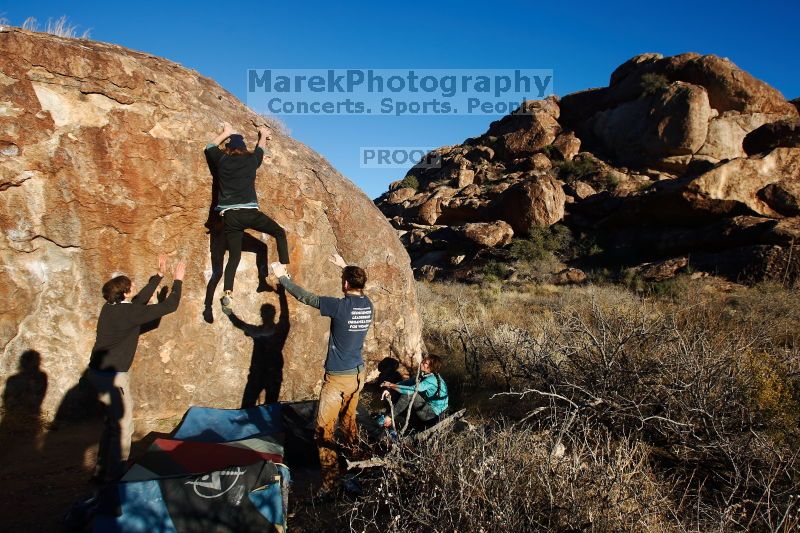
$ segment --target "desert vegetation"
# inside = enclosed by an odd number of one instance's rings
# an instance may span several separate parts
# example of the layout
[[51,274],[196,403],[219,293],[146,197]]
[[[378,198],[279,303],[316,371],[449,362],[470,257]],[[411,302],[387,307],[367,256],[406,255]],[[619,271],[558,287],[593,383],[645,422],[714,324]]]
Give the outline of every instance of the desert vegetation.
[[480,285],[420,283],[428,350],[445,356],[452,403],[467,408],[470,430],[440,433],[422,443],[402,441],[388,467],[362,474],[365,495],[340,505],[340,521],[356,531],[477,531],[495,528],[512,531],[795,531],[798,526],[800,415],[800,319],[796,288],[767,284],[745,287],[713,278],[692,279],[686,274],[672,283],[670,291],[636,291],[619,283],[560,288],[543,284],[504,284],[490,280]]
[[[71,23],[66,16],[62,16],[55,19],[48,18],[44,26],[40,27],[37,19],[33,17],[28,17],[21,26],[25,30],[40,32],[51,34],[59,37],[88,39],[90,36],[90,28],[79,34],[77,25]],[[7,19],[4,23],[8,24]]]

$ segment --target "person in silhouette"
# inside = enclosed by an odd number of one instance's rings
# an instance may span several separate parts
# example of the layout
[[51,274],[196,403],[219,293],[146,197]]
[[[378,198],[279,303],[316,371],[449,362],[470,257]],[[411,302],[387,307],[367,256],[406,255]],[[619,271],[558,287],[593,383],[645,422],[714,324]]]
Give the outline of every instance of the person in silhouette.
[[373,304],[363,291],[368,277],[363,269],[354,265],[348,266],[339,254],[334,254],[329,261],[343,269],[341,279],[342,298],[317,296],[294,283],[288,276],[285,267],[279,263],[272,263],[272,268],[280,283],[294,297],[305,304],[319,309],[321,315],[331,318],[330,334],[325,365],[324,380],[319,399],[315,433],[322,472],[323,483],[318,495],[327,498],[334,492],[339,474],[337,447],[335,436],[336,427],[339,422],[345,439],[344,447],[354,447],[358,436],[356,413],[359,397],[365,382],[365,368],[362,353],[363,344],[373,318]]
[[262,325],[252,325],[245,322],[232,313],[228,316],[233,325],[244,332],[253,342],[253,348],[249,371],[241,402],[241,408],[247,408],[259,405],[259,401],[262,391],[264,395],[264,403],[273,403],[278,401],[282,381],[283,361],[282,351],[289,332],[288,302],[283,287],[279,287],[278,292],[280,303],[280,318],[275,322],[276,311],[274,305],[264,304],[261,308]]
[[[269,138],[269,130],[265,127],[258,128],[259,140],[253,152],[249,152],[242,135],[234,132],[230,124],[225,122],[221,131],[213,141],[206,146],[205,151],[206,156],[215,166],[219,181],[219,195],[216,209],[224,219],[224,231],[228,248],[228,260],[224,272],[224,294],[220,301],[224,314],[230,314],[232,309],[234,281],[237,267],[240,262],[245,229],[253,229],[273,236],[276,240],[280,263],[285,265],[289,263],[289,254],[285,231],[280,225],[259,210],[255,186],[256,173],[266,154],[266,143]],[[226,141],[224,148],[219,146]]]
[[386,357],[378,363],[377,368],[379,375],[367,385],[378,388],[382,382],[387,381],[395,383],[394,382],[402,381],[403,377],[399,370],[400,366],[400,362],[398,359],[391,357]]
[[48,386],[48,378],[46,373],[41,370],[41,355],[38,351],[29,349],[22,353],[18,362],[18,372],[7,379],[3,395],[4,418],[0,428],[0,443],[9,439],[18,439],[24,435],[35,436],[41,428],[41,408]]
[[166,257],[161,255],[158,262],[158,273],[151,277],[148,283],[139,293],[135,295],[135,284],[126,276],[116,276],[103,285],[102,292],[105,301],[98,319],[96,341],[92,351],[87,376],[105,410],[105,421],[99,449],[94,481],[100,485],[118,480],[124,472],[124,464],[129,455],[133,430],[133,403],[128,372],[134,358],[142,326],[176,310],[180,302],[185,266],[184,261],[179,261],[174,268],[172,292],[161,302],[151,305],[147,304],[161,282],[166,265]]

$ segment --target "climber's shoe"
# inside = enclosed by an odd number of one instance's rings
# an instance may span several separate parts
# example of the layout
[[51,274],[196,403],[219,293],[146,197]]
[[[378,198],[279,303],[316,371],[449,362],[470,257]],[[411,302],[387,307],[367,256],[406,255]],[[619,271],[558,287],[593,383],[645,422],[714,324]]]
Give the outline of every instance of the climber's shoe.
[[224,295],[220,300],[222,311],[224,314],[228,315],[232,314],[232,303],[233,299],[232,295],[230,291],[225,291]]

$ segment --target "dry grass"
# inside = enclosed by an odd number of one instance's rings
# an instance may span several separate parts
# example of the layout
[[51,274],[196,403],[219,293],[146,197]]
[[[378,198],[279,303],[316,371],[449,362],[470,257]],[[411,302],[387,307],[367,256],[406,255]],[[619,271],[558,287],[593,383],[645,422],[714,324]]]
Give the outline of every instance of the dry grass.
[[400,465],[366,484],[366,496],[341,509],[352,530],[462,530],[651,531],[794,531],[798,526],[798,495],[800,491],[800,311],[797,291],[770,285],[747,288],[712,280],[685,280],[676,284],[666,297],[645,299],[621,287],[603,286],[564,289],[532,285],[511,290],[500,285],[421,284],[426,343],[433,352],[445,355],[452,400],[468,408],[481,423],[475,432],[441,435],[436,441],[402,451]]
[[48,18],[44,28],[40,30],[38,20],[33,17],[28,17],[23,23],[21,27],[26,30],[46,33],[61,37],[86,39],[90,38],[90,29],[85,30],[82,34],[78,35],[78,26],[70,23],[66,15],[63,15],[56,19]]
[[341,511],[341,518],[355,531],[486,531],[492,529],[507,531],[579,531],[584,530],[621,531],[671,531],[669,499],[648,463],[646,447],[629,440],[612,439],[607,433],[591,440],[558,440],[558,432],[536,431],[524,425],[502,424],[489,430],[442,435],[414,449],[402,448],[396,467],[384,470],[380,476],[364,482],[366,495]]

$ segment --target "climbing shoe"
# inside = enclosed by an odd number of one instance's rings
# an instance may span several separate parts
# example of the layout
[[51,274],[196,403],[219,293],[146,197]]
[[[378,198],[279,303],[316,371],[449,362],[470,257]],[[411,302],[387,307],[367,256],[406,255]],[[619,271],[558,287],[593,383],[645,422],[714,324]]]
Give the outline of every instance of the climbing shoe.
[[222,311],[224,314],[229,315],[232,313],[232,304],[233,298],[230,292],[226,291],[223,296],[220,300]]

